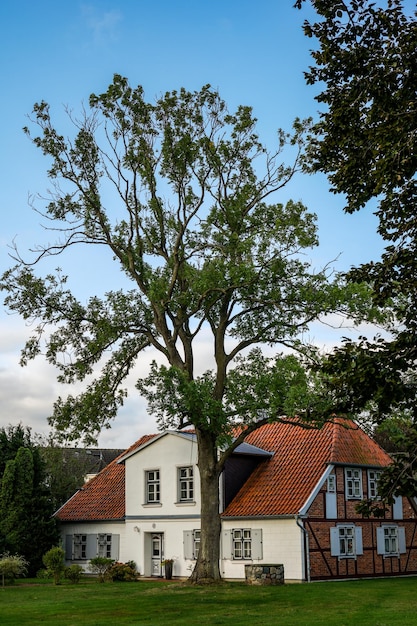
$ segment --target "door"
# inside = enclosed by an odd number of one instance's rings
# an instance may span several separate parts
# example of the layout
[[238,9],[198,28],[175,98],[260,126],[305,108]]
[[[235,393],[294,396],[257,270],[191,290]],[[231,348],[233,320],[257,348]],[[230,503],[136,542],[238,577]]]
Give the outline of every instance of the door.
[[152,534],[151,543],[151,575],[157,577],[162,576],[162,561],[163,539],[163,535],[159,533]]

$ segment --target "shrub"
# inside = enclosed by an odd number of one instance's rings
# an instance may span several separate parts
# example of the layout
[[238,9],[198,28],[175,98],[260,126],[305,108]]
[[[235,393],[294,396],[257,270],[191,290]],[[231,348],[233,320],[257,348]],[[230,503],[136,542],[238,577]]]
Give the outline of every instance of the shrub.
[[109,569],[107,574],[109,578],[113,581],[130,582],[136,580],[136,573],[135,569],[128,563],[114,563]]
[[43,558],[43,562],[48,571],[52,573],[55,585],[59,584],[62,575],[65,569],[64,558],[65,554],[63,549],[60,547],[54,547],[44,554]]
[[114,561],[108,558],[98,556],[91,559],[88,567],[90,571],[99,576],[99,582],[104,582],[108,571],[112,565]]
[[0,556],[0,573],[2,580],[2,585],[4,588],[5,581],[12,582],[14,581],[14,579],[25,575],[27,571],[28,563],[24,557],[19,555],[12,555],[6,552]]
[[65,578],[67,578],[70,582],[74,583],[78,583],[82,577],[84,573],[83,567],[77,564],[72,564],[72,565],[65,568],[65,574],[64,572]]

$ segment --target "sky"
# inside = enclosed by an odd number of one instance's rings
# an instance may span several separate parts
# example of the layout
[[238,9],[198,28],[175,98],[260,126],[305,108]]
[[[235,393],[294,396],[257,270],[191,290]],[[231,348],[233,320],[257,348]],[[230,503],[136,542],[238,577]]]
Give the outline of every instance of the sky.
[[[175,0],[102,0],[93,2],[34,0],[3,0],[0,7],[0,65],[3,93],[0,103],[1,124],[0,129],[1,180],[0,191],[0,274],[13,265],[10,246],[15,241],[22,252],[47,240],[44,219],[29,204],[31,197],[47,193],[47,161],[23,133],[34,104],[43,100],[49,103],[55,123],[64,134],[67,123],[65,108],[78,112],[87,103],[90,93],[103,93],[116,73],[127,77],[132,86],[142,85],[149,101],[172,89],[198,90],[207,83],[218,90],[232,111],[240,104],[252,106],[259,123],[259,133],[267,145],[275,140],[277,128],[290,131],[293,118],[317,117],[316,88],[306,86],[303,73],[311,63],[310,48],[314,43],[303,35],[302,22],[314,16],[308,2],[303,12],[292,8],[295,0]],[[62,389],[56,381],[56,372],[41,356],[24,368],[19,365],[20,352],[31,330],[21,318],[8,312],[0,298],[0,427],[22,423],[35,433],[48,434],[47,418],[59,394],[76,393],[77,387]],[[376,229],[376,220],[370,208],[352,216],[343,214],[343,199],[330,194],[326,178],[318,176],[299,176],[284,193],[302,202],[317,215],[320,241],[316,262],[322,264],[335,259],[335,269],[342,270],[378,257],[382,248]],[[110,429],[100,435],[99,446],[124,449],[145,433],[156,432],[155,420],[147,412],[146,404],[135,388]],[[91,257],[80,247],[76,254],[64,262],[74,287],[86,298],[114,276],[108,258]],[[313,329],[315,342],[326,347],[337,344],[346,332],[325,327]],[[134,374],[146,373],[154,355],[144,353]],[[199,347],[199,359],[203,364],[210,351],[210,339],[208,335]],[[134,384],[133,376],[128,382],[130,389]]]

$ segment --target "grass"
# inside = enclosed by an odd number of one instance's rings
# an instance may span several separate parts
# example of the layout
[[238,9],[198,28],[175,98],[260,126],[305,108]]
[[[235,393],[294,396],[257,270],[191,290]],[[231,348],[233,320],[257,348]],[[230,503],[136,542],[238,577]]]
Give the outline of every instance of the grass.
[[416,623],[417,607],[416,578],[388,579],[317,583],[276,587],[247,586],[242,583],[227,583],[214,587],[194,587],[176,582],[142,581],[135,583],[109,583],[101,584],[94,580],[87,580],[75,585],[30,584],[21,581],[0,591],[0,626],[32,625],[87,626],[129,625],[210,626],[231,624],[241,626],[260,624],[268,626],[407,626]]

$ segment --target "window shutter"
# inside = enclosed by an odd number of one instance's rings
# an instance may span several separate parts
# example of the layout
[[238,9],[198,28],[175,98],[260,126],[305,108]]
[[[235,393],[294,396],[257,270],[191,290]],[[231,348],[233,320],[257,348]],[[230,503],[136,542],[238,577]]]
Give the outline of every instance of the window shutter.
[[231,532],[230,530],[225,530],[222,534],[222,558],[225,559],[233,559],[232,537]]
[[398,520],[402,520],[403,518],[403,509],[402,496],[395,496],[393,506],[393,518]]
[[87,534],[86,549],[86,558],[89,559],[95,558],[97,555],[97,546],[98,536],[95,534]]
[[377,530],[377,553],[381,555],[385,554],[385,546],[384,535],[384,531],[383,527],[377,527],[376,532]]
[[184,559],[194,559],[195,557],[193,551],[194,544],[193,535],[193,531],[188,530],[183,532]]
[[251,541],[252,559],[255,560],[260,560],[263,558],[262,551],[262,529],[251,530],[251,535],[252,543]]
[[355,535],[356,551],[356,555],[362,555],[363,553],[362,531],[362,528],[360,527],[355,526]]
[[73,560],[73,535],[66,535],[65,540],[65,559],[68,560]]
[[116,561],[120,560],[119,559],[119,553],[120,535],[116,534],[112,534],[111,537],[111,558]]
[[339,530],[337,527],[334,527],[330,528],[330,535],[331,555],[334,556],[340,556]]
[[405,528],[403,527],[399,527],[398,530],[398,542],[400,555],[402,553],[406,553],[406,545]]
[[337,517],[337,494],[334,492],[326,492],[325,496],[326,500],[325,499],[326,507],[326,518],[329,519],[336,519]]

